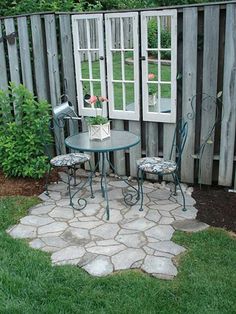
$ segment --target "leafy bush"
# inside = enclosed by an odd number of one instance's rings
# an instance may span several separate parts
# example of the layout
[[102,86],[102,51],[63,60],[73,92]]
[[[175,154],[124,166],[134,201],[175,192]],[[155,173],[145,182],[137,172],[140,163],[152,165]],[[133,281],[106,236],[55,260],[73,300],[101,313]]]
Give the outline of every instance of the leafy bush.
[[[157,40],[158,30],[157,23],[156,19],[153,19],[148,22],[148,47],[150,48],[157,47]],[[171,46],[171,32],[167,30],[163,30],[162,28],[161,33],[161,47],[164,48],[170,48]],[[169,51],[162,51],[161,54],[161,59],[166,60],[170,60],[171,58],[171,52]],[[157,57],[157,53],[156,52],[152,52],[152,56],[153,55]]]
[[0,90],[0,165],[7,176],[21,176],[26,177],[39,178],[43,176],[47,169],[47,158],[44,153],[44,141],[50,141],[51,138],[48,126],[50,121],[49,104],[45,101],[36,101],[32,93],[22,85],[17,86],[11,82],[9,88],[7,91]]

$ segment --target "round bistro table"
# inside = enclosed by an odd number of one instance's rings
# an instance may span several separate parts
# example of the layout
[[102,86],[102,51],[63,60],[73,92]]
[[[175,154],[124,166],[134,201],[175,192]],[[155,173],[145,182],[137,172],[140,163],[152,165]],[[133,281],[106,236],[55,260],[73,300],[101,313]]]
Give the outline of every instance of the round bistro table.
[[[89,133],[85,132],[70,136],[65,139],[65,145],[70,148],[77,151],[85,152],[98,153],[99,155],[99,160],[95,166],[93,173],[95,173],[99,166],[101,160],[101,188],[102,194],[106,201],[106,208],[107,218],[109,221],[109,201],[107,189],[107,176],[105,164],[106,159],[111,168],[114,172],[116,174],[115,166],[112,164],[109,158],[109,152],[112,152],[120,150],[125,150],[130,148],[136,145],[140,142],[140,137],[128,131],[119,131],[111,130],[111,136],[108,138],[101,141],[97,140],[89,140]],[[127,185],[136,190],[126,179],[122,179],[119,175],[117,175],[120,179],[127,183]]]

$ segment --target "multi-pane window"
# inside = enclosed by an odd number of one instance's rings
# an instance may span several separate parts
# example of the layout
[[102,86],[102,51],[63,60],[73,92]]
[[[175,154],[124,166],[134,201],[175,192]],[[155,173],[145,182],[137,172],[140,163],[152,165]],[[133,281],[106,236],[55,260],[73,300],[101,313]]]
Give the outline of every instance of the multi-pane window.
[[163,11],[141,12],[141,18],[142,40],[141,46],[142,54],[142,85],[143,107],[143,118],[147,121],[170,122],[175,122],[176,118],[176,58],[177,36],[177,15],[176,10],[171,10],[167,11]]
[[85,101],[87,95],[103,96],[106,97],[105,67],[104,45],[103,22],[103,15],[101,14],[89,15],[75,15],[72,17],[73,37],[74,47],[75,67],[76,73],[77,89],[79,113],[86,116],[93,116],[98,113],[107,116],[107,104],[103,102],[102,109],[95,109],[90,106],[92,105]]
[[129,120],[139,120],[139,65],[138,67],[139,60],[138,49],[139,51],[138,41],[139,43],[138,34],[138,12],[132,13],[121,13],[105,14],[106,30],[107,77],[108,85],[109,109],[109,116],[113,118]]

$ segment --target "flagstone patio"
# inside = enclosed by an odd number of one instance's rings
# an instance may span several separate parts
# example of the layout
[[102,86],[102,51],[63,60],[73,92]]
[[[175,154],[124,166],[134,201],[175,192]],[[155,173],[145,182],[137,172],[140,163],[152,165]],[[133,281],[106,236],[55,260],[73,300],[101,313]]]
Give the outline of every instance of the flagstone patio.
[[[21,219],[20,223],[8,229],[8,233],[14,238],[29,239],[29,245],[33,248],[52,253],[51,258],[53,265],[61,265],[70,264],[80,266],[90,274],[96,276],[104,276],[117,271],[136,268],[159,278],[170,279],[177,275],[177,269],[174,260],[176,256],[185,251],[185,248],[171,241],[176,225],[186,224],[186,220],[193,223],[197,213],[194,200],[191,196],[192,189],[183,184],[186,196],[187,212],[182,212],[182,198],[179,192],[176,197],[169,200],[170,194],[170,185],[146,182],[144,184],[144,211],[139,212],[139,205],[128,207],[123,200],[122,190],[126,185],[113,177],[108,179],[110,206],[110,220],[106,221],[105,208],[105,203],[100,191],[99,177],[94,177],[94,184],[95,198],[90,198],[89,189],[85,187],[84,196],[88,202],[87,207],[81,211],[77,211],[70,207],[66,185],[62,182],[49,186],[50,198],[43,194],[39,196],[43,202],[29,210],[29,215]],[[208,227],[203,225],[201,228]]]

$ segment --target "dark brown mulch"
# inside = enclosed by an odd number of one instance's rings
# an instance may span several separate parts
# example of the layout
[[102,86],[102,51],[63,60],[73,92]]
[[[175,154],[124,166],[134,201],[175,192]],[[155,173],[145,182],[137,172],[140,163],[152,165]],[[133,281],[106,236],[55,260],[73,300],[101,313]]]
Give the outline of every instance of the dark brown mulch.
[[[236,232],[236,193],[230,193],[225,189],[221,187],[216,187],[202,186],[201,190],[198,186],[196,186],[192,195],[196,201],[196,207],[198,211],[197,219],[210,225],[216,227],[220,227]],[[44,191],[45,182],[45,178],[37,180],[29,178],[6,178],[0,170],[0,196],[18,195],[31,196],[36,196],[40,194]],[[58,181],[58,173],[55,169],[50,177],[50,181],[54,182]]]
[[236,193],[228,192],[228,189],[222,187],[208,186],[202,186],[201,189],[198,187],[194,187],[194,191],[192,195],[196,202],[195,206],[198,210],[197,219],[210,225],[216,227],[220,227],[236,232]]
[[[9,177],[5,177],[5,176],[1,170],[0,173],[0,196],[22,195],[27,196],[37,196],[41,194],[45,189],[45,181],[46,183],[45,177],[44,177],[40,179],[24,178],[21,177],[17,178]],[[59,178],[58,173],[56,169],[53,169],[50,176],[50,182],[55,182],[59,180]]]

